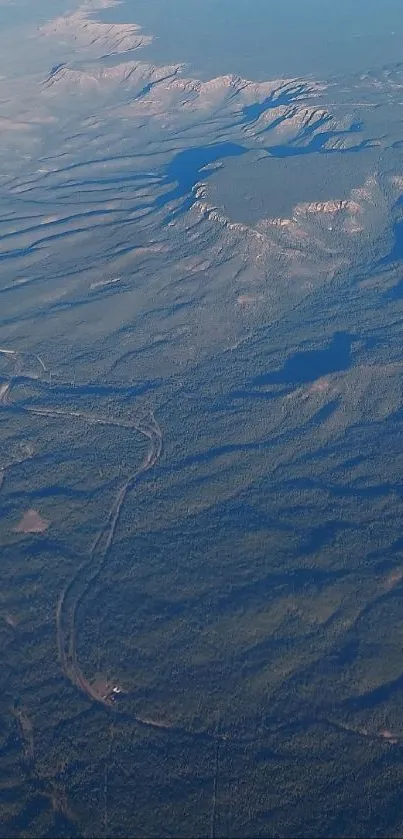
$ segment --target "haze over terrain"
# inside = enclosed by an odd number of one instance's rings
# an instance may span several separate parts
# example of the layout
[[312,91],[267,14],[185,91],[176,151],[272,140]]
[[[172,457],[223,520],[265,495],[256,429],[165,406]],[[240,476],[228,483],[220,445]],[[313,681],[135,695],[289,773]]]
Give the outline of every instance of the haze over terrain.
[[403,16],[398,2],[230,2],[75,0],[38,3],[0,2],[0,374],[1,702],[0,837],[298,836],[401,836],[402,830],[403,731],[402,344],[403,65],[400,57]]

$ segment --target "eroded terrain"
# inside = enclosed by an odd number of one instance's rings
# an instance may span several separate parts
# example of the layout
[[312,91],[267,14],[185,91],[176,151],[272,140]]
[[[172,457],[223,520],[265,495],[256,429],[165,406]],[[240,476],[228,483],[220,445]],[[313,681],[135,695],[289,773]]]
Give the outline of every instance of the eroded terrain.
[[0,152],[0,413],[2,713],[1,823],[4,836],[289,836],[400,835],[403,729],[402,594],[402,260],[401,205],[403,178],[400,66],[333,79],[291,78],[252,82],[231,74],[206,81],[191,77],[184,65],[148,65],[141,53],[153,36],[133,24],[105,22],[101,12],[113,4],[105,0],[70,8],[66,2],[57,17],[23,27],[24,65],[6,42],[0,60],[1,135]]

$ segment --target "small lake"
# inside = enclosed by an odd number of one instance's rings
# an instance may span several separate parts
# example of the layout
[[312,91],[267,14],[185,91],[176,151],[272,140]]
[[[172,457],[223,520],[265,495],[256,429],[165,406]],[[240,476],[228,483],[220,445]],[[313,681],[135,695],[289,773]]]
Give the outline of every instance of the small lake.
[[253,382],[254,386],[271,384],[275,385],[284,384],[298,385],[311,382],[326,375],[347,370],[351,363],[351,346],[353,339],[348,333],[339,332],[334,335],[328,347],[315,350],[299,351],[288,358],[281,370],[272,372],[256,377]]

